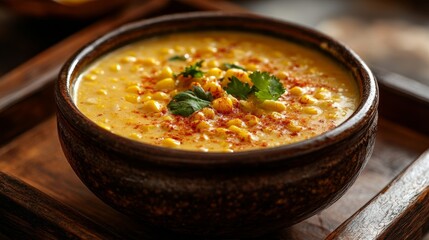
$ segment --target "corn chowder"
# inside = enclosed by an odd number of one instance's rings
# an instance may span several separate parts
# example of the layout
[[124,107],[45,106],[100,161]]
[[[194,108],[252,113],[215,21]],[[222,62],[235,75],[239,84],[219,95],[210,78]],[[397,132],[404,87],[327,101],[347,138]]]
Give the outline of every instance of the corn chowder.
[[116,50],[100,59],[81,74],[74,87],[74,101],[81,112],[100,126],[116,134],[139,141],[156,145],[187,150],[229,152],[271,147],[298,142],[320,134],[334,128],[350,116],[356,108],[359,100],[359,93],[352,75],[331,59],[319,52],[291,42],[255,34],[224,31],[208,31],[167,35],[140,41]]

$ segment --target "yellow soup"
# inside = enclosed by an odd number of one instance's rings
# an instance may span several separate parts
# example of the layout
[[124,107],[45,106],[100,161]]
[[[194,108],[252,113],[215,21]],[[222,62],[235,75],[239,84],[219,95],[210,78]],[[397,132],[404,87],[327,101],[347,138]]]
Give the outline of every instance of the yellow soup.
[[167,35],[143,40],[118,49],[100,59],[93,64],[80,76],[74,87],[74,100],[81,112],[100,126],[116,134],[150,144],[187,150],[229,152],[271,147],[288,144],[307,139],[334,128],[350,116],[356,108],[359,101],[359,95],[356,84],[351,74],[330,58],[315,50],[287,41],[255,34],[225,31],[208,31]]

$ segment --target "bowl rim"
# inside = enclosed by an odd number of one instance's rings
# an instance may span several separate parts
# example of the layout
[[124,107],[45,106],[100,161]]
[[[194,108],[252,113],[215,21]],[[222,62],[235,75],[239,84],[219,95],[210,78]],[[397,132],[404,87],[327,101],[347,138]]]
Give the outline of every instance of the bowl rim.
[[[359,56],[346,46],[330,37],[317,31],[294,23],[249,13],[235,12],[192,12],[167,15],[139,21],[124,25],[100,37],[84,46],[71,57],[62,67],[55,88],[55,98],[57,105],[57,114],[62,116],[75,130],[88,137],[101,147],[119,154],[126,154],[128,161],[139,163],[152,163],[164,165],[187,166],[257,165],[282,161],[304,155],[338,143],[354,135],[366,126],[368,122],[375,118],[378,104],[378,87],[374,76],[368,67]],[[250,21],[253,23],[278,25],[293,30],[324,43],[329,47],[319,46],[319,50],[328,54],[339,62],[362,81],[356,80],[361,93],[361,100],[358,107],[352,115],[342,123],[333,129],[309,139],[290,144],[273,147],[234,152],[204,152],[163,147],[137,141],[120,136],[102,128],[79,111],[72,98],[71,87],[73,72],[81,61],[90,54],[98,47],[118,37],[144,27],[151,27],[161,24],[199,20],[204,19],[230,19]],[[345,65],[336,54],[353,61],[354,68]],[[105,54],[96,54],[97,58]],[[182,29],[177,32],[187,31]]]

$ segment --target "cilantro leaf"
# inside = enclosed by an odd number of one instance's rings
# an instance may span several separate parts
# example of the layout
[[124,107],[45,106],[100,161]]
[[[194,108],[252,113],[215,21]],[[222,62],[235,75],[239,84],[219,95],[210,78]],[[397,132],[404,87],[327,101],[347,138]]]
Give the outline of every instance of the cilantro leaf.
[[226,63],[223,63],[222,69],[224,70],[233,69],[231,68],[240,69],[244,71],[245,71],[247,70],[243,67],[235,64]]
[[203,77],[203,73],[204,74],[199,68],[201,68],[202,64],[204,61],[205,60],[201,60],[199,61],[193,65],[192,65],[185,67],[185,70],[177,75],[178,76],[182,75],[182,76],[186,77],[199,78]]
[[192,91],[189,90],[176,94],[167,106],[171,113],[176,115],[180,115],[186,117],[199,110],[210,105],[212,98],[213,100],[211,93],[209,92],[206,93],[200,86],[194,86]]
[[210,92],[205,92],[204,89],[199,86],[194,86],[193,89],[193,91],[198,98],[208,101],[212,101],[213,99],[213,98]]
[[184,55],[176,55],[169,58],[168,61],[186,61],[189,57],[190,56],[186,54]]
[[249,77],[252,81],[254,85],[253,87],[255,92],[255,95],[258,99],[263,100],[277,100],[285,91],[285,90],[282,84],[277,77],[271,75],[267,72],[262,72],[256,71],[249,75]]
[[232,95],[241,99],[247,99],[248,96],[252,89],[249,84],[241,82],[237,77],[233,76],[230,78],[229,79],[230,81],[227,86],[226,91],[227,93]]

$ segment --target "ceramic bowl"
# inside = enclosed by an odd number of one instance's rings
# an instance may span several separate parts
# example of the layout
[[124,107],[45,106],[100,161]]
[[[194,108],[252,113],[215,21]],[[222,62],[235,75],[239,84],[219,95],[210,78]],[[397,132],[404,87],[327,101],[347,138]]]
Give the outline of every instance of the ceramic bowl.
[[[378,91],[374,77],[366,65],[350,50],[336,41],[318,32],[293,24],[253,15],[230,13],[190,13],[159,17],[126,25],[103,36],[79,51],[67,62],[61,71],[56,87],[56,100],[58,107],[58,132],[64,152],[70,164],[83,183],[100,198],[114,208],[147,224],[177,232],[195,235],[216,236],[256,236],[292,225],[322,210],[334,202],[351,186],[371,155],[375,140],[377,117]],[[354,75],[361,93],[359,107],[350,118],[333,130],[307,140],[288,145],[264,149],[231,153],[211,153],[181,150],[150,145],[121,137],[98,127],[78,110],[72,100],[72,89],[78,75],[90,64],[101,56],[123,45],[141,39],[174,32],[197,31],[201,29],[237,30],[259,33],[293,41],[322,52],[336,60]]]

